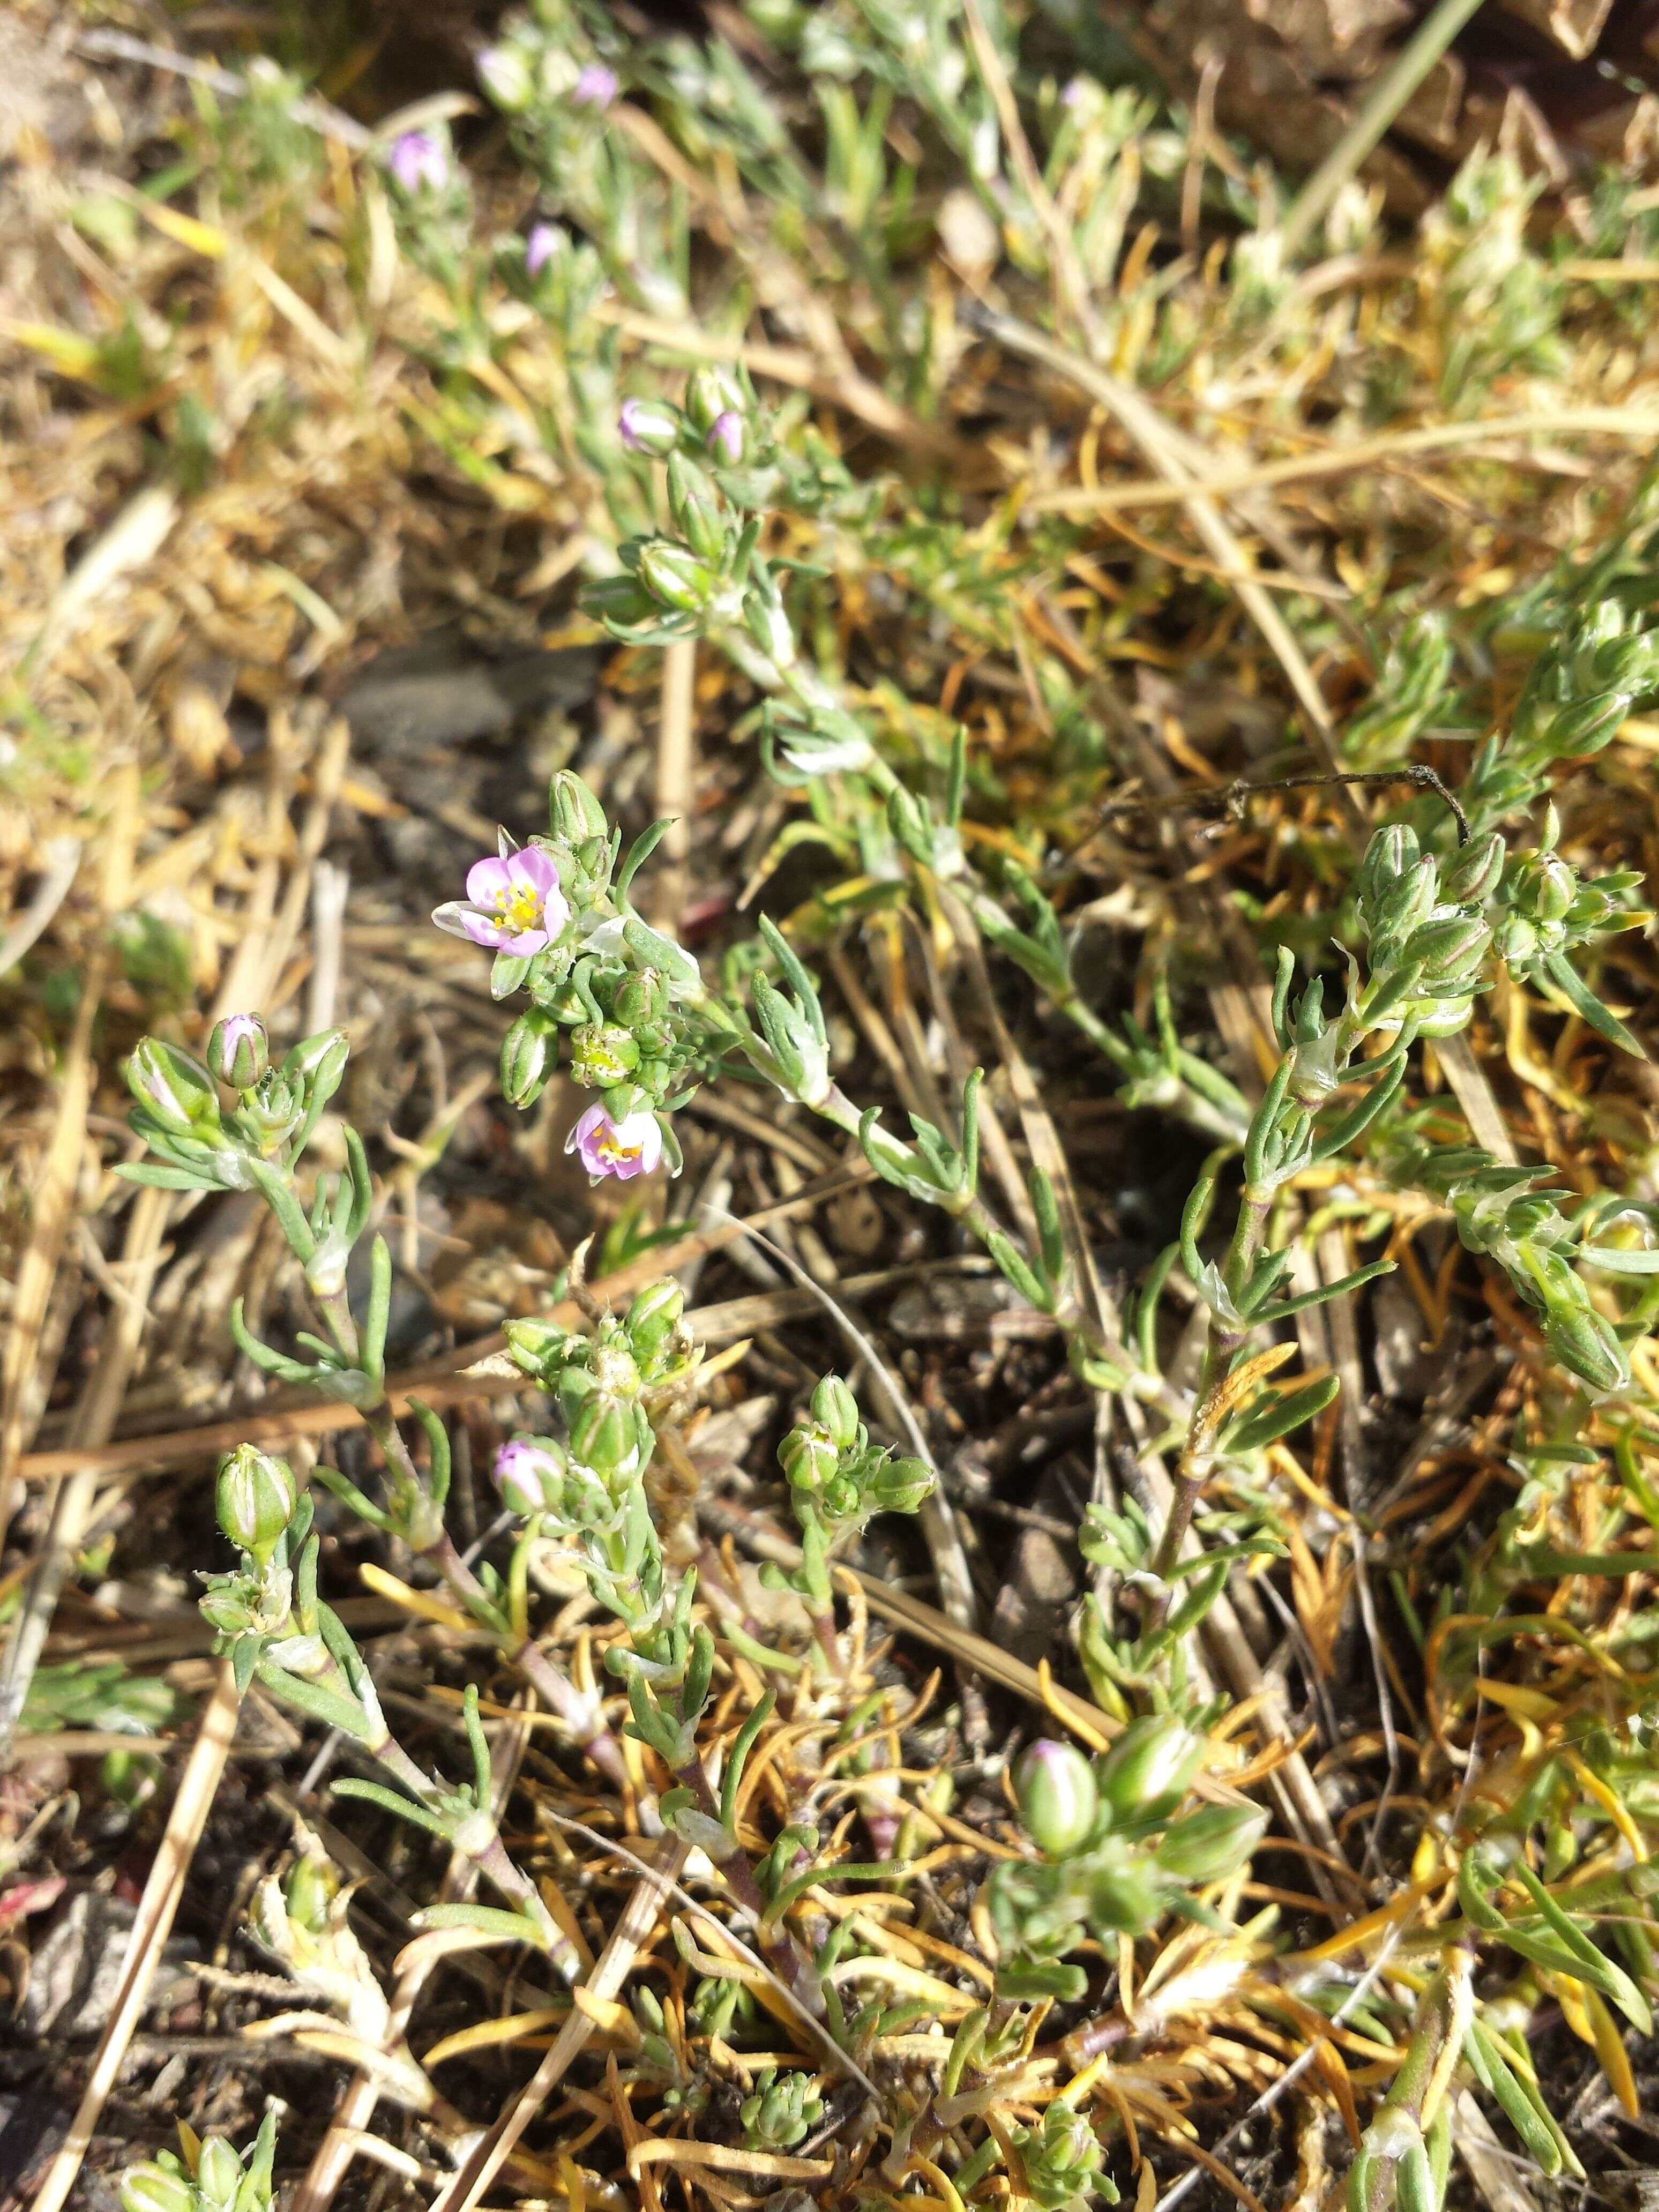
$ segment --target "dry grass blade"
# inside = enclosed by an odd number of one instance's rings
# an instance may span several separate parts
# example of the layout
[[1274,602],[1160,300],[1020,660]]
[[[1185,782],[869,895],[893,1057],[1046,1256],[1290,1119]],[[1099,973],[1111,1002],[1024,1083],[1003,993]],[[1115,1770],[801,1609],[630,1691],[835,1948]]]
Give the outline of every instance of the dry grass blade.
[[112,2012],[94,2057],[90,2076],[68,2133],[33,2201],[31,2212],[64,2212],[106,2100],[115,2085],[179,1906],[193,1856],[206,1823],[234,1735],[240,1703],[230,1668],[218,1668],[212,1694],[204,1708],[194,1745],[179,1779],[176,1796],[138,1905]]

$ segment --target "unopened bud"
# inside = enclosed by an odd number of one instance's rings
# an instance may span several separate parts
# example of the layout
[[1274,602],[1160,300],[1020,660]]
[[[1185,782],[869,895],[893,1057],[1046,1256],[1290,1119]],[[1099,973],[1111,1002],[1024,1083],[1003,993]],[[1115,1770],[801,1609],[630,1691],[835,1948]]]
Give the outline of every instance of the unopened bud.
[[228,1087],[242,1093],[252,1089],[267,1071],[270,1064],[267,1034],[262,1023],[252,1014],[238,1014],[223,1018],[215,1026],[210,1039],[206,1062],[212,1075]]
[[540,1011],[533,1009],[517,1018],[503,1037],[500,1062],[500,1080],[502,1094],[509,1104],[524,1109],[533,1103],[545,1085],[555,1064],[558,1025]]
[[744,458],[748,440],[748,426],[743,416],[735,410],[727,410],[720,414],[710,426],[705,436],[705,448],[716,461],[730,467],[738,466]]
[[653,539],[641,550],[638,562],[638,576],[653,599],[663,605],[679,612],[696,613],[705,605],[718,580],[712,570],[687,549],[665,541]]
[[746,398],[738,376],[729,368],[710,364],[694,371],[687,384],[684,410],[695,430],[705,439],[722,416],[729,412],[743,413]]
[[605,1089],[626,1082],[639,1066],[640,1048],[628,1029],[616,1024],[583,1024],[572,1033],[570,1072],[574,1079],[586,1086]]
[[218,1523],[228,1540],[260,1561],[267,1559],[292,1517],[296,1502],[295,1479],[287,1463],[246,1443],[222,1458],[215,1492]]
[[851,1449],[859,1442],[860,1425],[857,1402],[848,1383],[834,1375],[823,1376],[814,1389],[811,1403],[814,1419],[841,1450]]
[[509,46],[496,46],[485,49],[478,57],[477,66],[479,80],[495,104],[506,113],[520,113],[531,105],[535,91],[533,78],[525,57]]
[[196,2195],[187,2178],[165,2171],[158,2164],[146,2163],[131,2169],[121,2183],[120,2197],[123,2212],[193,2212]]
[[684,1306],[684,1288],[678,1282],[665,1278],[641,1292],[630,1304],[623,1323],[626,1336],[637,1352],[649,1356],[665,1344],[678,1325]]
[[631,398],[623,401],[617,416],[617,432],[623,444],[629,452],[661,459],[674,450],[681,438],[683,423],[678,410],[665,404]]
[[550,1440],[520,1437],[502,1444],[496,1455],[491,1473],[508,1510],[526,1517],[550,1508],[556,1504],[562,1489],[565,1470],[562,1453]]
[[240,2159],[228,2142],[221,2137],[210,2137],[202,2145],[196,2175],[198,2189],[212,2206],[228,2208],[233,2203],[242,2181],[243,2171]]
[[1161,1869],[1179,1881],[1200,1885],[1227,1877],[1249,1858],[1266,1830],[1268,1815],[1253,1806],[1203,1806],[1170,1827],[1158,1843],[1156,1855]]
[[1131,1723],[1107,1754],[1097,1777],[1101,1792],[1119,1824],[1157,1820],[1176,1808],[1202,1761],[1206,1740],[1188,1728],[1176,1715],[1169,1713],[1142,1717]]
[[836,1473],[841,1455],[835,1441],[820,1427],[814,1424],[798,1426],[791,1430],[778,1448],[778,1458],[791,1486],[810,1492],[821,1492]]
[[209,1069],[180,1049],[151,1036],[142,1040],[125,1065],[126,1081],[136,1099],[169,1130],[179,1134],[198,1133],[218,1125],[220,1115],[218,1092]]
[[1099,1808],[1098,1790],[1091,1765],[1073,1746],[1051,1739],[1041,1739],[1027,1748],[1016,1768],[1015,1788],[1024,1824],[1039,1847],[1052,1856],[1063,1856],[1081,1846],[1096,1825]]
[[609,824],[602,803],[581,777],[572,769],[560,769],[551,776],[549,790],[550,827],[553,837],[572,846],[591,838],[604,838],[609,835]]

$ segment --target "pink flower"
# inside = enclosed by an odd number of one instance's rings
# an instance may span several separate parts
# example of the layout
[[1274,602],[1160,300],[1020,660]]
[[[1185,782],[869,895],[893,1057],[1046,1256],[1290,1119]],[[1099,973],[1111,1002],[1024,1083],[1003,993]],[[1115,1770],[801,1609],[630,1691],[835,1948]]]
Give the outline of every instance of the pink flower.
[[565,1153],[575,1152],[593,1181],[610,1176],[623,1181],[653,1171],[659,1163],[663,1147],[662,1133],[655,1114],[644,1107],[629,1113],[618,1122],[602,1104],[593,1103],[581,1115],[567,1139]]
[[569,907],[561,890],[556,864],[545,852],[532,845],[498,858],[480,859],[468,872],[465,902],[450,903],[435,909],[433,919],[439,927],[477,944],[525,958],[540,952],[558,938],[569,919]]
[[614,71],[602,64],[593,64],[582,68],[575,81],[570,97],[576,105],[604,110],[614,101],[620,90],[619,80]]
[[557,226],[545,222],[534,224],[527,235],[525,252],[525,265],[527,275],[534,278],[558,252],[563,242],[562,235]]
[[545,1510],[556,1501],[563,1473],[562,1461],[556,1447],[531,1437],[518,1437],[503,1444],[497,1452],[491,1473],[505,1503],[511,1510],[526,1516]]
[[429,134],[416,130],[403,133],[393,142],[388,158],[388,168],[401,191],[411,198],[424,189],[441,192],[449,179],[448,161],[441,145]]

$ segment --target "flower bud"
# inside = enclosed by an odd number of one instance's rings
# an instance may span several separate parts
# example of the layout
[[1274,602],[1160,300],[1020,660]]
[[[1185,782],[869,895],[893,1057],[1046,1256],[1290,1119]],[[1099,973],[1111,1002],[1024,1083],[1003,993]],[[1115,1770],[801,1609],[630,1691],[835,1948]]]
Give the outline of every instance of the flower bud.
[[647,589],[659,604],[680,612],[696,613],[706,605],[717,580],[713,571],[687,549],[661,539],[647,543],[639,553],[638,575]]
[[623,402],[617,418],[617,432],[622,443],[631,453],[662,459],[676,448],[682,434],[683,421],[678,410],[666,404],[631,398]]
[[1129,1723],[1103,1762],[1097,1777],[1101,1793],[1118,1823],[1155,1821],[1176,1808],[1201,1763],[1206,1740],[1188,1729],[1176,1715],[1167,1713],[1142,1717]]
[[609,823],[601,801],[576,771],[561,769],[550,777],[549,790],[550,829],[553,837],[572,846],[591,838],[604,838],[609,835]]
[[196,2179],[199,2191],[212,2206],[229,2208],[242,2181],[242,2162],[229,2142],[222,2137],[211,2137],[201,2145]]
[[502,112],[512,114],[520,113],[531,105],[535,94],[534,81],[525,57],[508,46],[488,47],[477,57],[477,77],[492,100]]
[[623,1325],[628,1340],[636,1352],[648,1357],[665,1345],[679,1324],[684,1304],[684,1290],[680,1283],[665,1278],[641,1292],[629,1306]]
[[740,382],[734,372],[724,366],[708,365],[694,371],[687,384],[684,410],[695,430],[705,440],[724,413],[743,413],[747,401]]
[[338,1878],[330,1860],[314,1852],[300,1858],[289,1870],[283,1885],[283,1902],[290,1919],[312,1934],[320,1933],[328,1924],[331,1907],[339,1890]]
[[835,1442],[822,1428],[814,1424],[793,1427],[779,1446],[777,1457],[792,1487],[810,1492],[821,1492],[836,1474],[841,1455]]
[[906,1514],[915,1512],[933,1492],[936,1480],[933,1469],[919,1457],[884,1455],[866,1484],[866,1496],[875,1511]]
[[146,2162],[130,2170],[122,2181],[119,2197],[124,2212],[192,2212],[196,2203],[195,2192],[186,2177],[165,2171],[159,2164]]
[[823,1377],[813,1391],[811,1403],[813,1418],[842,1451],[853,1449],[860,1440],[860,1423],[857,1402],[849,1387],[839,1377],[832,1375]]
[[533,1103],[544,1086],[556,1062],[557,1024],[538,1010],[530,1010],[514,1021],[503,1038],[500,1062],[500,1080],[502,1094],[509,1104],[523,1109]]
[[146,1037],[139,1043],[125,1065],[125,1078],[135,1097],[165,1127],[176,1134],[199,1133],[217,1127],[220,1116],[218,1093],[210,1070],[187,1054],[154,1037]]
[[572,1340],[572,1333],[556,1322],[536,1316],[507,1320],[503,1329],[509,1353],[518,1365],[527,1373],[542,1376],[559,1364]]
[[744,416],[735,410],[728,410],[722,412],[709,427],[705,438],[705,448],[717,462],[729,467],[739,466],[744,457],[748,441],[748,427]]
[[1160,1868],[1183,1883],[1202,1884],[1226,1878],[1249,1858],[1266,1830],[1268,1816],[1256,1807],[1220,1805],[1203,1807],[1172,1826],[1159,1841],[1156,1854]]
[[595,1394],[584,1402],[570,1424],[570,1444],[573,1455],[612,1484],[633,1480],[649,1459],[654,1438],[641,1407]]
[[287,1463],[246,1443],[222,1458],[216,1480],[216,1504],[219,1526],[228,1540],[260,1561],[267,1559],[293,1516],[296,1501],[295,1479]]
[[1051,1856],[1064,1856],[1085,1843],[1097,1822],[1099,1807],[1098,1791],[1091,1764],[1073,1746],[1051,1739],[1040,1739],[1024,1751],[1015,1771],[1015,1787],[1023,1820],[1034,1841]]
[[667,1011],[668,999],[665,983],[655,970],[635,973],[619,987],[612,1004],[618,1021],[631,1032],[661,1021]]
[[257,1016],[239,1013],[224,1018],[215,1026],[209,1042],[207,1064],[210,1072],[220,1082],[241,1093],[251,1090],[266,1073],[270,1063],[266,1031]]
[[703,561],[717,563],[725,550],[726,532],[712,485],[702,470],[677,451],[669,457],[666,471],[666,488],[671,513],[692,552]]
[[769,577],[763,580],[758,578],[752,582],[743,600],[743,616],[745,628],[757,646],[780,669],[788,668],[796,657],[795,641],[789,619],[775,583]]
[[1503,838],[1496,833],[1490,833],[1463,846],[1446,865],[1443,873],[1443,885],[1448,898],[1474,905],[1482,903],[1496,887],[1504,866],[1506,850]]
[[563,1455],[556,1444],[547,1439],[518,1437],[503,1444],[497,1452],[491,1473],[507,1509],[526,1517],[554,1508],[562,1487],[565,1468]]

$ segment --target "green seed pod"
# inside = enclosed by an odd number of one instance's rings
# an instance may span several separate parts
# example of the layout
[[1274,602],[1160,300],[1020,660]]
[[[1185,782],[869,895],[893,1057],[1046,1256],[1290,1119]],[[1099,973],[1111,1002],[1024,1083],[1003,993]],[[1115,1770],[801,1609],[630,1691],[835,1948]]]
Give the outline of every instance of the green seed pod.
[[1052,1856],[1062,1856],[1079,1848],[1094,1828],[1099,1812],[1099,1793],[1091,1764],[1073,1746],[1051,1739],[1040,1739],[1027,1748],[1014,1772],[1016,1792],[1025,1826],[1038,1846]]
[[228,1540],[262,1562],[268,1559],[293,1515],[297,1497],[294,1477],[287,1463],[245,1443],[221,1459],[216,1484],[216,1504],[219,1526]]

